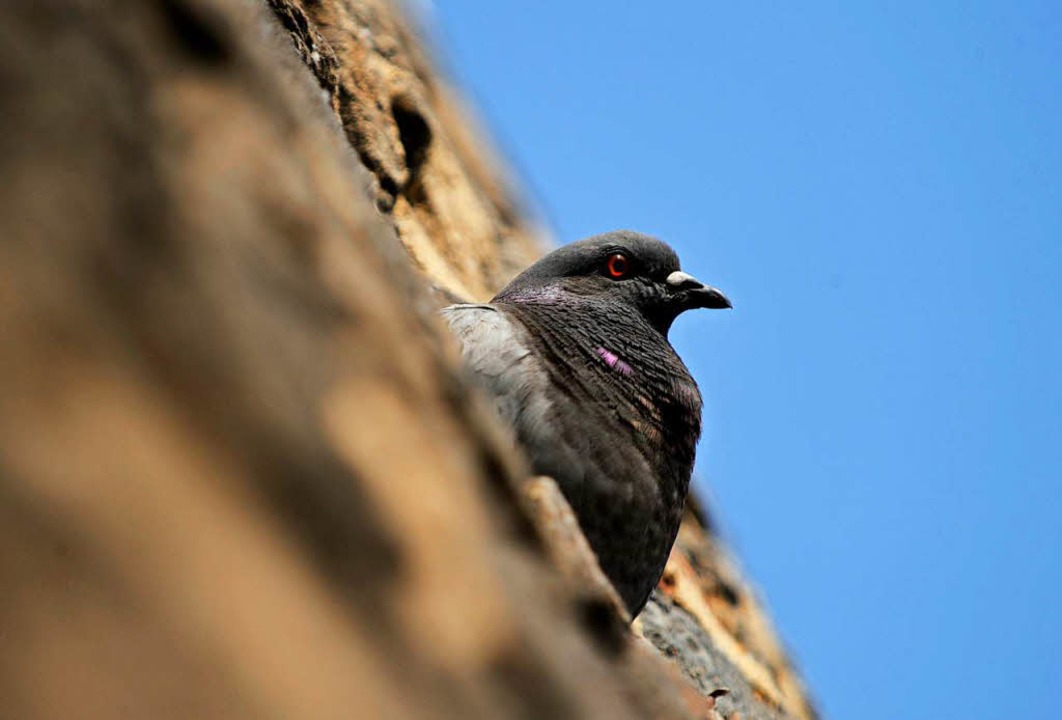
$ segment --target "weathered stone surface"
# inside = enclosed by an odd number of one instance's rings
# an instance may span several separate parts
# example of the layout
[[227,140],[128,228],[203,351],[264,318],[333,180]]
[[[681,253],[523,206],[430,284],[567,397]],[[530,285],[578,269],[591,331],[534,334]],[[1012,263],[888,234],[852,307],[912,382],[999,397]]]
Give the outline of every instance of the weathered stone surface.
[[373,176],[375,204],[392,218],[398,234],[417,267],[451,298],[486,299],[505,281],[539,254],[542,244],[521,215],[499,167],[492,162],[482,133],[477,133],[446,84],[436,76],[417,39],[391,4],[380,0],[269,0],[330,98],[351,144]]
[[[541,243],[488,150],[392,5],[369,0],[36,0],[0,4],[0,459],[0,718],[255,717],[650,718],[718,717],[712,690],[683,659],[673,667],[613,614],[609,594],[550,484],[523,485],[524,466],[462,378],[434,310],[447,297],[483,298],[540,251]],[[709,537],[691,523],[682,535],[679,591],[652,607],[640,627],[659,648],[685,637],[696,652],[750,681],[731,701],[748,718],[761,706],[803,718],[800,688],[758,610]],[[774,681],[761,681],[740,654],[747,653]],[[710,615],[734,641],[705,630]]]
[[729,692],[717,703],[721,712],[740,712],[745,719],[790,717],[810,720],[816,716],[799,679],[778,641],[768,618],[752,590],[714,534],[703,513],[697,512],[697,500],[693,497],[661,582],[636,622],[636,628],[667,657],[672,658],[684,674],[705,695],[722,688]]

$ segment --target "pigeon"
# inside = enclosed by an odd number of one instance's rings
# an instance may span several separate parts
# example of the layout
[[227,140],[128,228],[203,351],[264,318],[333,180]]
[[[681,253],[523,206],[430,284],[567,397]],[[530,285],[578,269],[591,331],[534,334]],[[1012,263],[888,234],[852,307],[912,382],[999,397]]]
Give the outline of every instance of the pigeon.
[[669,329],[678,315],[693,308],[731,308],[727,296],[681,270],[677,255],[664,241],[632,231],[613,231],[575,242],[547,254],[516,277],[487,304],[453,304],[442,313],[459,342],[464,363],[488,393],[500,418],[510,426],[536,473],[554,478],[570,505],[602,568],[633,618],[642,609],[661,576],[679,528],[701,428],[701,396],[696,383],[668,340]]

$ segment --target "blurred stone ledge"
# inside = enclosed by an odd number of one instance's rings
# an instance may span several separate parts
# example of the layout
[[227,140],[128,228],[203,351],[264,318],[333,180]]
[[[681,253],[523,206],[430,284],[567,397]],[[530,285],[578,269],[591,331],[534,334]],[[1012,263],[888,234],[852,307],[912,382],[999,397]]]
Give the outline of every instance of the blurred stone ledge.
[[434,310],[452,297],[483,299],[539,253],[547,240],[525,217],[512,184],[399,10],[387,3],[356,0],[38,0],[0,5],[0,515],[0,717],[731,718],[813,717],[814,713],[761,608],[704,520],[692,507],[661,588],[630,631],[552,480],[532,480],[463,379]]

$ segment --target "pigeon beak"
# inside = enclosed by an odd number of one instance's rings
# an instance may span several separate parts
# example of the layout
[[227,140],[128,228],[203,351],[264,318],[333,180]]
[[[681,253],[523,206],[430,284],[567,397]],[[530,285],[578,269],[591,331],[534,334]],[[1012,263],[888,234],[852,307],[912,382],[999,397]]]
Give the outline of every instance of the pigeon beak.
[[682,302],[689,308],[710,308],[717,309],[732,308],[732,304],[726,296],[718,289],[705,285],[692,276],[681,271],[674,271],[667,277],[666,284],[674,295],[682,294]]

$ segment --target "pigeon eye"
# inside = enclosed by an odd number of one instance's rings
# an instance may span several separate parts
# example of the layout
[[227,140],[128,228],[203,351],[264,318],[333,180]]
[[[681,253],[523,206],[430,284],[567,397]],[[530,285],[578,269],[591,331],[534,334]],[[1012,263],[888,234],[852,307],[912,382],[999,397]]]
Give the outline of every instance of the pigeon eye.
[[629,270],[629,261],[625,255],[621,253],[615,253],[608,258],[606,268],[609,276],[614,279],[619,279],[625,277]]

